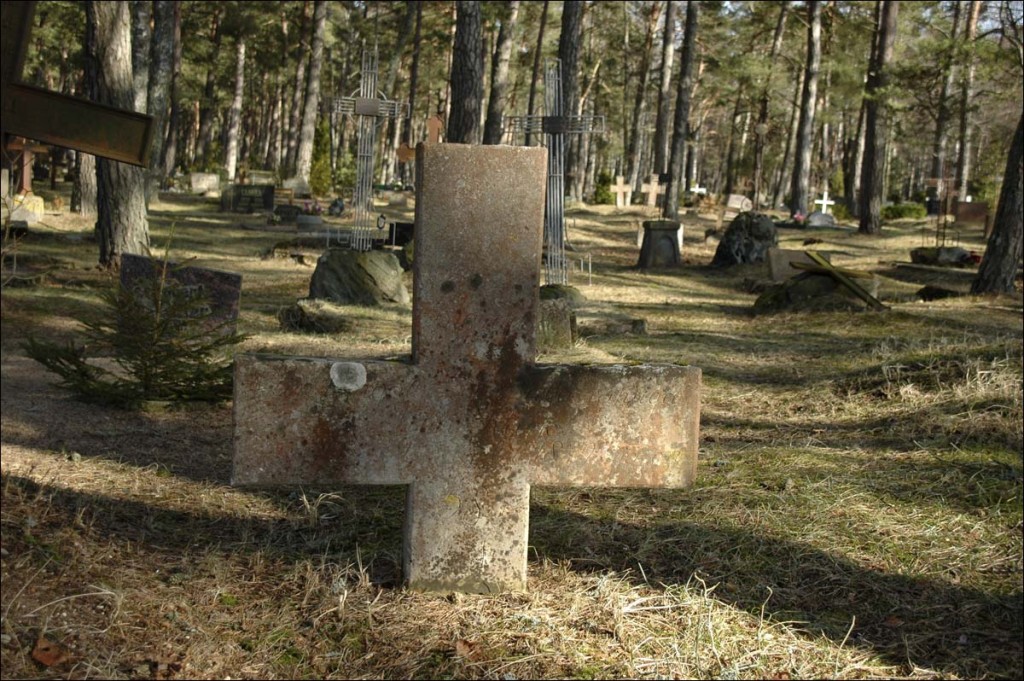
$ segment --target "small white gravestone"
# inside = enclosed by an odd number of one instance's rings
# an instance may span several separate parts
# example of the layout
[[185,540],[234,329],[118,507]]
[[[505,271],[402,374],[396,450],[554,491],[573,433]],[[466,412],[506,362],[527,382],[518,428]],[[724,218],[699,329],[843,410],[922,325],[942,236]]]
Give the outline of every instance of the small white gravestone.
[[220,180],[218,175],[213,173],[194,172],[190,174],[190,180],[191,192],[194,194],[204,194],[208,192],[215,192],[220,190]]

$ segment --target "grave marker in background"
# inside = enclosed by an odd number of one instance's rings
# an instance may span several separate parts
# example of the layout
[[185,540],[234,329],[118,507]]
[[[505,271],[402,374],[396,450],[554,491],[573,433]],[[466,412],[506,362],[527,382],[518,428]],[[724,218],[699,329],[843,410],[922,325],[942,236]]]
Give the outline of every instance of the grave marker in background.
[[[235,332],[239,309],[242,278],[239,274],[191,266],[182,267],[175,262],[167,262],[167,277],[177,283],[187,295],[204,297],[209,308],[210,316],[207,321],[211,328],[215,328],[218,333],[231,334]],[[130,291],[139,281],[161,276],[164,261],[131,254],[123,254],[120,273],[120,284]]]
[[616,178],[616,183],[610,187],[611,191],[616,195],[616,208],[622,208],[626,207],[631,204],[632,192],[632,188],[625,180],[623,176],[619,175]]
[[354,189],[352,205],[353,215],[353,227],[351,245],[352,249],[364,251],[372,248],[375,219],[371,219],[373,208],[373,192],[374,160],[378,127],[385,119],[401,117],[405,112],[405,105],[385,99],[378,91],[378,60],[376,46],[373,51],[363,50],[359,95],[337,98],[333,102],[334,112],[356,117],[358,121],[358,146],[356,164],[356,185]]
[[649,175],[648,182],[641,184],[641,193],[645,194],[645,205],[649,207],[655,207],[657,204],[658,197],[666,192],[666,185],[661,183],[658,174]]
[[221,204],[221,210],[238,213],[251,213],[263,211],[273,211],[275,206],[275,185],[231,185],[222,193]]
[[700,369],[678,366],[534,366],[544,195],[544,153],[540,148],[422,144],[418,146],[412,363],[239,355],[236,359],[234,485],[249,487],[348,484],[408,484],[403,565],[405,582],[414,589],[490,593],[526,587],[530,485],[677,487],[689,485],[695,476],[699,415]]
[[546,201],[544,231],[546,256],[544,272],[546,284],[568,284],[568,264],[565,254],[566,235],[564,213],[565,188],[564,183],[564,147],[566,135],[604,132],[604,116],[579,116],[567,115],[562,110],[562,92],[559,59],[548,60],[545,75],[545,102],[546,116],[514,116],[508,118],[507,124],[513,132],[542,133],[546,135],[548,152]]

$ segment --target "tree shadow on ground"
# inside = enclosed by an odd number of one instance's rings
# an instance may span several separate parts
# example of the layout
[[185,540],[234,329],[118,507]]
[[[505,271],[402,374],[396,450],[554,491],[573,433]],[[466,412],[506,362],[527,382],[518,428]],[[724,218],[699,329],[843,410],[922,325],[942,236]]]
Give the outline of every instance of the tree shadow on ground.
[[[996,671],[1020,678],[1022,605],[1020,594],[1003,595],[953,583],[952,579],[914,577],[889,573],[839,554],[756,530],[667,519],[641,525],[594,518],[534,500],[531,515],[531,555],[567,562],[580,573],[622,572],[654,588],[687,584],[695,573],[708,585],[716,585],[712,598],[751,614],[794,623],[809,635],[870,649],[887,663],[912,670],[914,665],[965,678]],[[57,561],[60,570],[61,549],[38,542],[48,529],[86,527],[91,535],[131,547],[137,561],[147,554],[164,567],[162,576],[152,578],[157,591],[200,570],[193,558],[212,553],[243,570],[248,556],[260,551],[264,560],[302,563],[317,555],[362,555],[372,563],[371,579],[382,587],[397,588],[400,583],[402,492],[397,489],[345,489],[350,501],[329,525],[300,526],[293,521],[168,510],[133,501],[74,491],[12,475],[4,475],[3,491],[44,500],[49,510],[31,533],[38,538],[30,544],[25,533],[6,527],[13,518],[5,518],[5,549],[20,556],[38,552],[37,560]]]
[[758,616],[767,600],[764,612],[777,621],[797,621],[811,636],[824,635],[839,644],[851,629],[849,642],[873,649],[890,664],[900,666],[908,663],[966,677],[991,669],[1021,670],[1022,603],[1020,593],[1008,595],[990,593],[944,580],[891,574],[833,552],[752,530],[679,521],[664,521],[643,525],[597,520],[591,517],[535,504],[532,512],[531,543],[539,555],[572,562],[576,569],[587,572],[636,570],[639,562],[648,584],[678,585],[697,573],[708,585],[718,585],[713,596],[720,601]]

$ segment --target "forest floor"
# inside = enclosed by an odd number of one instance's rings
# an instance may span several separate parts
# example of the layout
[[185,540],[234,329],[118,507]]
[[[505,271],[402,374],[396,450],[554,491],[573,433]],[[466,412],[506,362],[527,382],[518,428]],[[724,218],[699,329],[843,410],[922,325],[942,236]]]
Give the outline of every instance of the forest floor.
[[[103,314],[101,295],[116,279],[95,267],[97,249],[88,220],[51,214],[16,245],[19,278],[2,289],[2,319],[2,485],[2,676],[26,678],[1020,678],[1024,675],[1022,581],[1022,296],[917,300],[913,293],[928,282],[966,293],[975,270],[904,268],[911,248],[934,243],[934,223],[903,221],[887,225],[881,237],[859,236],[855,228],[780,230],[782,247],[798,248],[814,237],[836,265],[877,273],[887,311],[752,315],[753,282],[768,277],[764,265],[712,270],[707,217],[687,216],[683,268],[642,273],[634,269],[640,208],[586,207],[567,211],[576,257],[590,258],[593,275],[574,273],[572,281],[589,300],[579,313],[583,335],[574,348],[540,356],[539,362],[673,362],[704,370],[698,481],[686,490],[533,489],[527,592],[480,596],[411,592],[401,586],[403,487],[242,491],[231,487],[232,417],[230,404],[136,413],[78,401],[21,348],[26,338],[77,340],[83,320]],[[284,333],[276,312],[307,293],[312,264],[260,256],[288,235],[244,227],[245,218],[217,212],[215,203],[168,196],[152,205],[154,251],[160,253],[172,232],[171,259],[244,274],[239,330],[249,335],[241,349],[317,356],[388,357],[410,353],[410,307],[349,308],[353,329],[330,337]],[[960,244],[981,253],[981,229],[965,229]],[[635,335],[617,321],[644,318],[647,334]]]

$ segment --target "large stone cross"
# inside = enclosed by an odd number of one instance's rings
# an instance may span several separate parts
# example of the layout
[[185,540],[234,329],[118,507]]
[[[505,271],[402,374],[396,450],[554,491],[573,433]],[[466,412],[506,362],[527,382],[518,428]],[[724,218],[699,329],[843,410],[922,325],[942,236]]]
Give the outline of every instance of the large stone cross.
[[688,486],[695,474],[699,417],[700,369],[681,366],[534,366],[535,334],[544,203],[545,152],[541,148],[444,144],[418,146],[412,362],[244,356],[236,358],[234,485],[250,487],[349,484],[408,484],[404,538],[404,578],[412,589],[487,592],[525,588],[530,485],[658,487]]
[[370,250],[373,243],[373,235],[376,219],[371,222],[375,160],[377,128],[384,120],[403,116],[406,108],[403,104],[378,96],[378,59],[376,49],[363,51],[359,95],[336,98],[333,102],[333,111],[358,118],[356,173],[356,185],[353,192],[353,236],[350,244],[357,250]]

